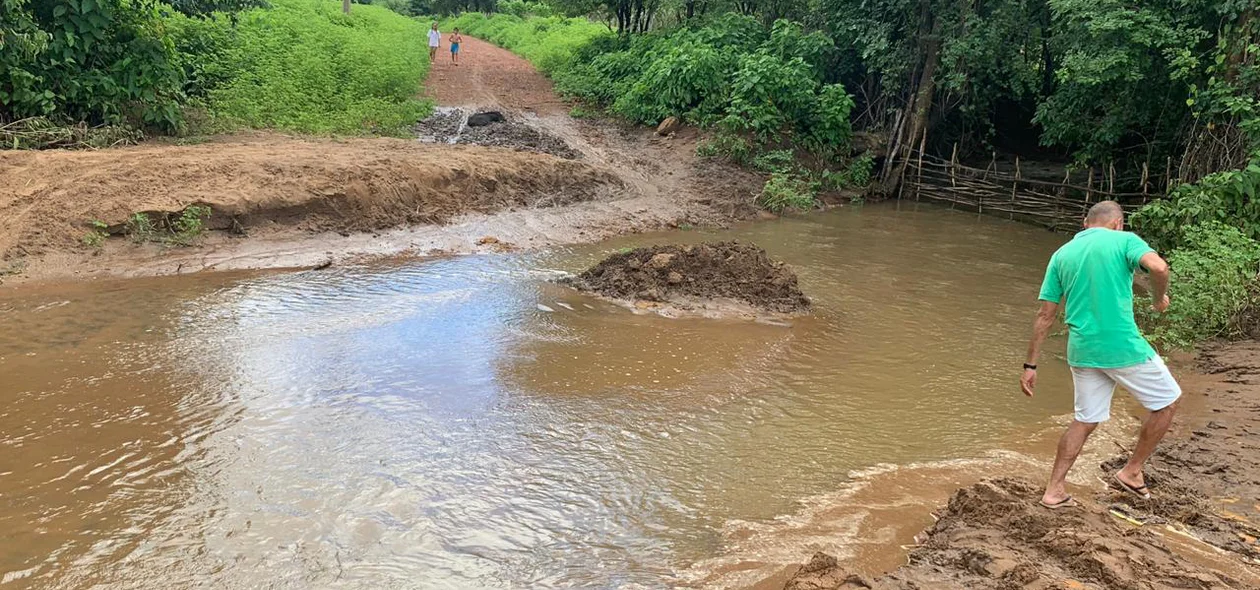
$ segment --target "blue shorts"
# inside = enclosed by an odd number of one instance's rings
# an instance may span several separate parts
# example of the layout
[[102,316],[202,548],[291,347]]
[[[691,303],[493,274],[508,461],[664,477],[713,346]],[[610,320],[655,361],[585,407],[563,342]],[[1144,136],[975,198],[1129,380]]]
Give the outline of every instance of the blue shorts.
[[451,43],[450,47],[450,51],[454,54],[459,52],[459,48],[460,44],[458,43]]

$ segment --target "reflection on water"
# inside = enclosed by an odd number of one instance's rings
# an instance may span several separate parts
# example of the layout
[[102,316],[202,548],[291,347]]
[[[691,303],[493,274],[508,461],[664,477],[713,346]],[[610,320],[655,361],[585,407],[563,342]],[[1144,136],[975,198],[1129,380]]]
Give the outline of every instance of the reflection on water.
[[[797,509],[797,501],[841,488],[854,468],[973,457],[1070,409],[1066,395],[1024,399],[1011,391],[1042,266],[1062,237],[1014,224],[934,209],[909,210],[889,204],[753,225],[720,234],[758,243],[796,268],[817,313],[784,326],[638,315],[545,282],[560,271],[577,271],[619,246],[656,241],[697,241],[715,236],[691,231],[525,255],[454,258],[290,274],[219,275],[90,284],[0,296],[0,578],[14,587],[386,587],[431,588],[670,587],[690,564],[711,559],[733,546],[732,523],[765,523]],[[1067,373],[1047,363],[1042,390],[1066,389]]]

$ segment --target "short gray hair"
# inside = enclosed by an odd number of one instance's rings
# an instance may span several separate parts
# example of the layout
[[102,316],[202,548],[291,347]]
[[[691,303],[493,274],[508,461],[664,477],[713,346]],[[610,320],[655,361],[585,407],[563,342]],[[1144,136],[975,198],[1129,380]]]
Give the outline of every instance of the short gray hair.
[[1117,219],[1123,219],[1124,211],[1120,204],[1115,201],[1108,200],[1102,201],[1092,206],[1088,211],[1085,221],[1086,224],[1093,225],[1099,225],[1107,223]]

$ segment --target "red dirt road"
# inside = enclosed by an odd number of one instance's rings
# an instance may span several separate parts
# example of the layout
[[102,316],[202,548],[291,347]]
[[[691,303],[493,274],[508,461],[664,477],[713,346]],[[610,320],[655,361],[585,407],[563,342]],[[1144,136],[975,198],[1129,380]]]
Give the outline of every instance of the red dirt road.
[[555,93],[551,82],[541,74],[526,60],[487,42],[465,35],[461,48],[458,67],[452,63],[448,42],[450,31],[443,31],[443,41],[425,84],[425,94],[435,99],[440,106],[452,106],[501,107],[523,112],[533,112],[539,115],[565,114],[570,109]]

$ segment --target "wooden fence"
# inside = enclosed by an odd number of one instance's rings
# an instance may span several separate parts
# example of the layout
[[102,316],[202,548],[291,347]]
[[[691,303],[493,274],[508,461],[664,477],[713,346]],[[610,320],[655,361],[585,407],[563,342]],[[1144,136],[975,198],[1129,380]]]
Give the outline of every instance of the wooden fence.
[[[1130,213],[1166,191],[1168,175],[1151,177],[1148,166],[1143,166],[1141,178],[1117,179],[1114,169],[1101,172],[1096,179],[1092,169],[1088,171],[1084,186],[1067,181],[1059,182],[1023,177],[1019,159],[1002,171],[996,160],[984,169],[961,165],[954,156],[949,161],[915,152],[911,157],[899,184],[898,198],[950,203],[951,208],[961,208],[982,214],[997,215],[1041,225],[1055,231],[1072,231],[1078,229],[1088,208],[1094,203],[1104,200],[1116,200]],[[1116,184],[1141,187],[1140,192],[1116,192]]]

